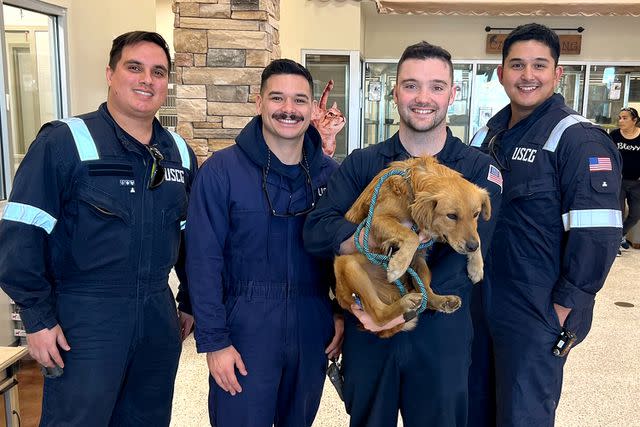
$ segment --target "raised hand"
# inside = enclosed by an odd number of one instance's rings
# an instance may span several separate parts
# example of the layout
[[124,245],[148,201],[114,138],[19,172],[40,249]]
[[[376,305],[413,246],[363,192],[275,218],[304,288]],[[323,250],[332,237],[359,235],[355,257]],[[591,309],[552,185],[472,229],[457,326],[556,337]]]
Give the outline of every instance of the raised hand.
[[339,110],[336,102],[334,102],[331,108],[327,110],[327,103],[330,91],[334,88],[334,80],[329,80],[323,92],[321,99],[312,116],[311,122],[321,135],[323,151],[326,155],[331,156],[335,153],[336,145],[336,136],[342,129],[345,126],[346,120],[342,112]]

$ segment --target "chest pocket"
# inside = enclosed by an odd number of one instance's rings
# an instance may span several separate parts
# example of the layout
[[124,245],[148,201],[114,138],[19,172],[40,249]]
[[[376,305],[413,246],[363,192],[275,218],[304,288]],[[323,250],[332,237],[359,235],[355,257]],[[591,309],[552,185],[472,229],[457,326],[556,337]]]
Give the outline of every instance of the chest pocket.
[[[508,191],[504,198],[507,203],[514,209],[519,210],[524,217],[532,217],[533,222],[541,221],[548,225],[548,221],[561,220],[560,212],[559,195],[559,190],[551,176],[547,176],[542,178],[524,182],[517,185]],[[509,179],[507,175],[505,181]]]
[[117,199],[111,195],[86,183],[79,183],[76,188],[75,198],[76,208],[75,225],[73,232],[71,250],[72,257],[78,269],[83,271],[92,270],[111,270],[124,267],[131,262],[132,219],[130,210]]

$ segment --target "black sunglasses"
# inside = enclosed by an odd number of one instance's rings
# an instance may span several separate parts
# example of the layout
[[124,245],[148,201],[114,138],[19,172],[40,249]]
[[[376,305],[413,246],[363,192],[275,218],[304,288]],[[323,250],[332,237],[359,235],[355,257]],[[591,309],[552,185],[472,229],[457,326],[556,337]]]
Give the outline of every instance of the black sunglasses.
[[299,164],[306,175],[305,184],[311,190],[312,202],[310,206],[301,211],[290,213],[291,212],[279,213],[273,208],[272,202],[267,187],[267,177],[269,172],[271,159],[271,151],[267,148],[267,164],[265,168],[263,168],[262,181],[262,186],[268,205],[268,207],[273,216],[278,217],[294,217],[308,214],[314,209],[316,202],[316,196],[313,190],[312,182],[307,159],[303,149],[302,155],[303,161]]
[[146,146],[151,155],[153,159],[153,165],[152,163],[151,173],[148,185],[148,189],[152,190],[160,186],[164,182],[165,178],[165,171],[164,167],[160,163],[160,161],[164,160],[164,156],[162,154],[159,149],[154,146]]
[[499,167],[500,171],[509,171],[510,167],[507,159],[506,154],[500,152],[501,142],[505,129],[499,131],[494,135],[493,135],[488,144],[489,151],[491,156],[495,160]]

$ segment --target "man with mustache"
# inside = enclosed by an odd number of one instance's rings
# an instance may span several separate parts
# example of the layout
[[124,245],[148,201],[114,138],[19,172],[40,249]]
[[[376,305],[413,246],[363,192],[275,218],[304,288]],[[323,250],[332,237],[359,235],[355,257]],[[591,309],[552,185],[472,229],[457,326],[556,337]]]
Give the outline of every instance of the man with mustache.
[[187,268],[196,324],[195,338],[198,352],[206,353],[210,374],[209,411],[211,424],[219,427],[310,426],[317,412],[323,388],[327,359],[340,353],[343,326],[342,317],[333,315],[329,297],[329,286],[334,278],[330,260],[317,260],[303,249],[302,228],[307,214],[313,210],[324,191],[329,176],[337,167],[336,163],[323,153],[321,135],[309,124],[315,105],[312,93],[313,80],[308,70],[292,60],[274,60],[262,73],[260,93],[256,101],[258,115],[241,131],[234,146],[217,152],[204,164],[194,186],[189,206],[187,236]]
[[[345,318],[345,337],[343,351],[344,395],[352,426],[396,426],[399,410],[405,427],[440,426],[467,427],[468,374],[471,356],[472,329],[470,307],[472,284],[467,274],[467,258],[443,243],[436,243],[428,259],[432,274],[431,286],[436,293],[459,295],[463,301],[462,307],[452,314],[428,311],[421,314],[416,329],[383,339],[360,328],[359,324],[372,331],[381,330],[360,307],[353,305]],[[323,256],[355,252],[354,235],[357,225],[345,220],[344,215],[374,176],[391,162],[419,156],[435,156],[439,162],[458,171],[467,179],[490,192],[493,213],[499,211],[501,184],[500,173],[489,157],[468,147],[452,134],[446,125],[446,113],[455,98],[451,55],[441,47],[422,42],[406,48],[397,66],[397,81],[393,94],[400,117],[400,131],[386,141],[352,152],[329,181],[326,194],[320,201],[317,209],[309,215],[305,225],[305,246],[312,253]],[[478,226],[483,254],[488,250],[493,222],[478,220]],[[389,328],[405,321],[401,316],[381,328]]]
[[621,161],[616,147],[604,131],[565,105],[564,97],[554,92],[564,70],[558,65],[560,42],[558,36],[548,27],[533,23],[517,27],[505,38],[498,75],[511,103],[497,113],[474,137],[472,143],[494,157],[504,176],[504,200],[485,269],[485,290],[487,317],[495,358],[497,420],[475,417],[476,426],[553,426],[561,391],[564,364],[570,348],[585,338],[590,329],[596,293],[602,286],[616,256],[621,239],[622,221],[618,196],[621,185]]
[[164,129],[154,115],[166,99],[171,56],[165,40],[157,33],[136,30],[114,38],[105,75],[109,87],[107,100],[96,112],[44,124],[17,171],[10,200],[0,222],[0,283],[7,294],[17,302],[26,331],[30,355],[46,368],[40,426],[92,426],[125,425],[169,426],[174,384],[182,343],[193,326],[188,300],[182,291],[179,315],[168,282],[169,273],[174,264],[182,285],[186,285],[180,254],[182,221],[186,218],[187,197],[198,166],[193,152],[181,137]]

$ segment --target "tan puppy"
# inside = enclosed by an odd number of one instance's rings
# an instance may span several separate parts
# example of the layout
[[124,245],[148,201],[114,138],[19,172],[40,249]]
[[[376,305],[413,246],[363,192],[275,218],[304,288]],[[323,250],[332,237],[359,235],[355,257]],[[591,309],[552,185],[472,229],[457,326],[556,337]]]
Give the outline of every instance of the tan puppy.
[[[336,296],[340,305],[347,310],[355,302],[353,294],[358,295],[365,310],[380,327],[402,314],[419,308],[422,296],[417,285],[406,272],[409,265],[413,268],[424,283],[428,299],[427,308],[447,313],[455,312],[461,305],[460,297],[453,295],[437,295],[430,289],[431,275],[424,257],[424,251],[417,251],[419,244],[418,234],[402,224],[410,222],[437,241],[446,242],[457,252],[468,256],[467,272],[472,282],[477,283],[483,278],[483,263],[477,226],[478,216],[482,213],[484,220],[489,219],[491,212],[490,200],[488,192],[464,179],[460,173],[438,163],[433,157],[427,156],[392,163],[375,177],[358,198],[345,216],[350,222],[359,223],[366,219],[374,189],[380,178],[390,170],[403,170],[407,172],[406,178],[398,175],[389,177],[380,188],[371,227],[370,238],[377,245],[371,247],[371,252],[387,254],[391,248],[398,249],[391,257],[387,273],[382,267],[371,264],[361,253],[340,256],[335,259],[334,266],[337,281]],[[401,330],[412,330],[418,322],[414,320],[377,334],[382,337],[389,337]],[[401,278],[408,292],[402,298],[396,285],[391,282]]]

